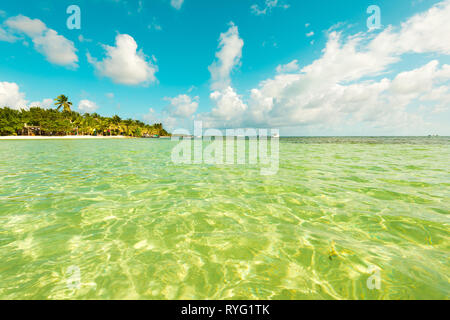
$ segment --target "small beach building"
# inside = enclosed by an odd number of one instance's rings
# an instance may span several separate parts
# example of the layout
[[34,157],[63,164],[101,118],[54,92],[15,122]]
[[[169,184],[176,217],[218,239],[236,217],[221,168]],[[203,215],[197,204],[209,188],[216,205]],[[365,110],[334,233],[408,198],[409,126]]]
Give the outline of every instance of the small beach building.
[[26,124],[25,123],[23,130],[23,135],[24,135],[32,136],[41,135],[41,127],[39,126],[29,126]]

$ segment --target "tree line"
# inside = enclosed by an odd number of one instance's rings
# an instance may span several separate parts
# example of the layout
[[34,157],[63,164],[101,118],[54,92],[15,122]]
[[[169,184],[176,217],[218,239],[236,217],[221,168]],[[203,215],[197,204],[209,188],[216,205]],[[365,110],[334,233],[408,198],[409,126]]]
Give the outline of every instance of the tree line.
[[53,136],[72,135],[115,136],[120,135],[133,137],[156,136],[168,136],[170,135],[163,127],[161,123],[149,125],[137,120],[128,119],[124,120],[116,115],[112,117],[103,117],[96,113],[89,113],[81,114],[71,110],[72,103],[68,101],[67,96],[61,95],[55,101],[56,109],[45,109],[38,107],[32,107],[27,110],[23,109],[19,110],[12,109],[8,107],[0,108],[0,135],[4,136],[11,135],[34,135]]

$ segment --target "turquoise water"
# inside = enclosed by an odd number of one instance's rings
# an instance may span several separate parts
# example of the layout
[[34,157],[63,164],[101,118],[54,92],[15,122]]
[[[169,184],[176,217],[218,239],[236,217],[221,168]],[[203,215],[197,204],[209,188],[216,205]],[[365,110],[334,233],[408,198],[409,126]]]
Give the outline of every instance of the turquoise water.
[[[260,166],[175,165],[169,159],[174,142],[164,140],[150,140],[0,141],[0,299],[448,299],[450,295],[450,227],[450,138],[287,138],[280,141],[280,169],[275,176],[260,176]],[[379,289],[367,286],[379,282]]]

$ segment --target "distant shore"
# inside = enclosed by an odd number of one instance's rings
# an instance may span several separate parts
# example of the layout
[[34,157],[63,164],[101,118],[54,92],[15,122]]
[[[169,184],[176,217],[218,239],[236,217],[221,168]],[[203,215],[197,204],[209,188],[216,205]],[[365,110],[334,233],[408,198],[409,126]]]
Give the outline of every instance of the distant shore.
[[122,136],[86,136],[79,135],[75,136],[0,136],[0,140],[44,140],[53,139],[51,140],[64,139],[72,140],[79,139],[123,139],[128,138],[130,137]]

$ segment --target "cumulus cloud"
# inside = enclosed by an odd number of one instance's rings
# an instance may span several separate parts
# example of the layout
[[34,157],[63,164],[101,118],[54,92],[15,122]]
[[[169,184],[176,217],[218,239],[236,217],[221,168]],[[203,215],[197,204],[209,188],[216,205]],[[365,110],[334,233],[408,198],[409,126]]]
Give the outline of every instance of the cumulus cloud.
[[287,9],[290,7],[288,4],[285,4],[278,0],[265,0],[265,4],[261,7],[257,4],[253,4],[251,7],[251,12],[256,15],[265,15],[271,12],[274,8],[278,8]]
[[148,112],[142,116],[143,120],[147,123],[163,123],[164,127],[170,130],[173,130],[177,128],[190,126],[191,122],[194,118],[194,115],[198,108],[199,104],[199,96],[192,97],[186,94],[179,94],[178,96],[172,97],[165,97],[164,100],[169,101],[169,105],[161,111],[156,111],[152,108],[149,108]]
[[173,116],[169,113],[165,111],[161,112],[156,112],[153,108],[149,108],[147,113],[142,116],[142,119],[144,122],[149,124],[162,123],[164,127],[170,131],[174,130],[181,127],[185,127],[189,124],[185,119]]
[[176,9],[178,10],[181,9],[181,8],[183,4],[184,0],[171,0],[171,6]]
[[84,42],[92,42],[92,39],[85,38],[84,36],[80,34],[78,37],[79,42],[83,43]]
[[31,107],[51,108],[53,105],[53,99],[46,98],[41,101],[30,102],[25,97],[25,93],[21,92],[18,84],[13,82],[0,82],[0,107],[7,107],[18,110],[23,109],[28,109]]
[[298,60],[296,59],[285,65],[279,65],[276,69],[277,73],[291,73],[296,71],[299,69]]
[[0,27],[0,41],[3,41],[12,43],[18,40],[19,38],[8,32],[4,29],[5,28]]
[[228,31],[220,35],[219,49],[216,54],[217,59],[209,68],[212,79],[212,88],[216,90],[227,88],[230,83],[230,75],[234,67],[238,65],[242,56],[242,49],[244,45],[244,41],[240,38],[238,28],[231,21]]
[[117,34],[115,41],[117,46],[102,45],[106,52],[106,57],[100,61],[94,58],[88,53],[88,60],[95,68],[99,75],[107,77],[111,79],[116,83],[128,85],[137,85],[142,84],[146,85],[156,81],[155,75],[157,68],[145,55],[142,50],[138,50],[138,46],[134,38],[126,34]]
[[247,105],[243,102],[241,98],[232,87],[227,87],[226,89],[219,91],[215,91],[210,94],[210,97],[215,106],[212,110],[209,116],[209,122],[216,122],[215,126],[219,127],[223,127],[226,125],[235,126],[239,125],[239,121],[241,120],[247,109]]
[[46,31],[47,29],[46,25],[42,21],[38,19],[31,19],[28,17],[21,15],[9,18],[5,23],[8,27],[12,29],[23,33],[32,38],[40,35]]
[[38,101],[32,102],[28,105],[31,107],[39,107],[45,109],[49,109],[53,107],[54,105],[54,100],[49,98],[45,99],[41,101]]
[[25,94],[20,91],[19,87],[16,83],[6,82],[0,82],[0,107],[9,107],[13,109],[19,109],[27,107],[28,102],[25,98]]
[[367,32],[345,37],[341,32],[331,30],[328,35],[328,40],[321,56],[310,64],[298,70],[294,70],[297,64],[292,61],[289,67],[281,66],[277,68],[278,75],[263,81],[255,88],[251,90],[250,96],[245,100],[230,87],[211,94],[211,99],[216,105],[205,117],[211,123],[225,122],[225,126],[248,126],[314,128],[322,126],[328,129],[349,127],[379,130],[383,132],[407,133],[414,132],[429,125],[419,113],[410,109],[422,103],[429,112],[442,112],[448,109],[450,98],[450,66],[440,64],[437,58],[424,65],[400,72],[396,74],[391,67],[404,59],[407,53],[421,53],[450,54],[450,0],[445,0],[423,13],[414,16],[397,28],[391,26],[377,34]]
[[59,65],[77,67],[78,56],[74,53],[76,51],[74,47],[73,42],[60,35],[55,31],[49,28],[43,35],[33,38],[33,42],[37,51],[41,53],[46,57],[49,62]]
[[171,117],[190,118],[197,110],[199,104],[198,103],[199,97],[197,96],[193,98],[185,94],[181,94],[176,97],[172,98],[166,98],[166,100],[170,101],[170,106],[168,109]]
[[216,53],[216,60],[209,68],[211,74],[212,82],[211,89],[214,91],[210,94],[210,98],[214,106],[211,112],[199,115],[199,119],[203,120],[207,126],[213,126],[218,127],[233,122],[234,119],[240,118],[248,106],[241,100],[241,98],[231,86],[231,73],[235,67],[239,65],[242,54],[242,49],[244,45],[244,41],[240,38],[238,28],[231,22],[228,31],[220,35],[218,50]]
[[[450,29],[450,1],[446,0],[437,4],[427,11],[423,13],[414,16],[401,25],[401,29],[398,33],[391,27],[386,29],[371,45],[371,50],[376,50],[378,46],[389,53],[394,53],[401,54],[410,52],[419,53],[427,53],[431,52],[450,55],[450,43],[448,40]],[[390,49],[387,45],[391,45]]]
[[18,38],[14,34],[24,35],[32,39],[35,49],[46,57],[47,61],[54,64],[73,68],[77,68],[78,57],[76,53],[76,49],[72,41],[59,34],[54,30],[49,28],[40,19],[31,19],[28,17],[21,15],[13,17],[6,20],[5,25],[9,28],[8,32],[0,28],[0,40],[11,42],[15,42]]
[[89,100],[82,100],[79,102],[78,109],[79,111],[83,113],[92,113],[96,111],[99,107],[96,103]]
[[[295,75],[282,75],[262,82],[258,88],[252,90],[249,115],[253,120],[263,124],[280,126],[329,122],[370,121],[378,125],[389,124],[401,125],[406,120],[411,120],[412,116],[406,113],[405,108],[423,93],[431,91],[438,78],[447,79],[447,65],[438,70],[438,61],[433,61],[422,67],[398,74],[392,81],[387,78],[379,80],[360,80],[363,78],[377,76],[386,71],[388,67],[400,60],[402,54],[410,52],[422,53],[426,52],[449,53],[450,41],[443,41],[442,35],[438,35],[428,27],[437,20],[446,35],[450,33],[450,24],[448,20],[450,5],[450,1],[445,1],[426,12],[413,17],[403,24],[398,32],[391,26],[371,40],[368,34],[360,34],[343,39],[341,34],[335,31],[331,32],[326,46],[321,57]],[[427,45],[422,45],[426,38]]]
[[259,88],[252,90],[249,112],[242,118],[251,123],[266,126],[286,126],[328,124],[332,126],[342,126],[365,122],[375,127],[382,127],[401,128],[409,125],[414,126],[423,124],[419,117],[406,112],[406,107],[426,93],[431,91],[434,84],[446,81],[438,78],[440,74],[444,74],[447,66],[437,69],[438,61],[433,61],[424,66],[407,72],[400,73],[392,80],[383,77],[380,81],[370,80],[365,80],[353,83],[348,81],[359,80],[372,72],[376,73],[379,66],[374,65],[373,69],[364,67],[363,71],[352,69],[349,62],[347,72],[342,74],[331,72],[327,78],[327,72],[322,72],[323,63],[316,63],[317,70],[312,66],[305,67],[300,74],[281,75],[261,83]]

